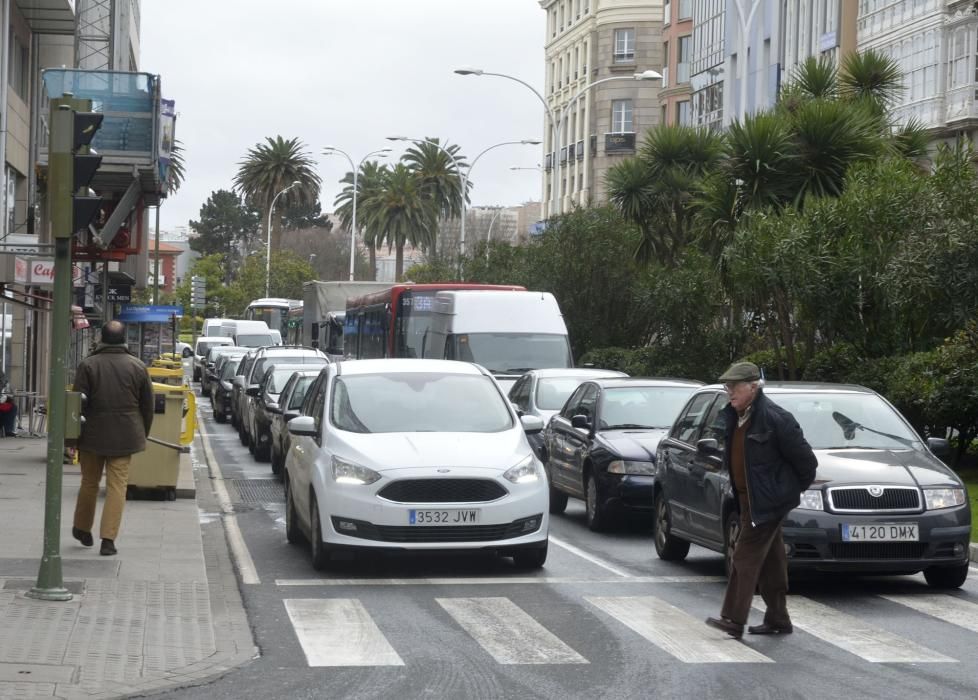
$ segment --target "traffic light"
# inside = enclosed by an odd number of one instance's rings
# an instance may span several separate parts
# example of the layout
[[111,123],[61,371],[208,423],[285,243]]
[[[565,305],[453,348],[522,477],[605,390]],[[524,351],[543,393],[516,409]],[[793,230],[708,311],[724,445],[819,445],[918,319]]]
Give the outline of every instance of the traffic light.
[[204,308],[206,305],[206,279],[202,276],[193,276],[191,280],[191,308]]
[[64,96],[53,105],[50,132],[48,187],[53,235],[57,238],[71,238],[75,232],[88,226],[99,210],[103,199],[88,194],[88,186],[100,166],[102,157],[90,150],[89,145],[102,123],[103,114],[90,112],[91,101]]

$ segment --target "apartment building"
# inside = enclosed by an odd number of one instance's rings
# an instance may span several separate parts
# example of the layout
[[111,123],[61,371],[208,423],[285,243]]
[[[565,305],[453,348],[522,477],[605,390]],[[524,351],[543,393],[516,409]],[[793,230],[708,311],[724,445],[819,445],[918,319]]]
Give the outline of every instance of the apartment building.
[[693,0],[692,58],[690,67],[691,119],[694,126],[718,131],[723,125],[725,82],[727,0]]
[[660,121],[664,124],[692,125],[690,74],[693,47],[693,0],[666,0],[664,4],[663,17],[663,67],[661,71],[663,78],[660,96],[661,114]]
[[894,117],[898,123],[906,123],[913,118],[941,138],[952,139],[962,136],[973,139],[978,125],[978,7],[973,0],[859,0],[857,43],[859,51],[875,49],[889,56],[899,64],[904,74],[904,89],[894,109]]
[[[659,102],[660,80],[630,80],[636,74],[650,69],[661,72],[663,64],[663,0],[538,0],[547,14],[545,53],[546,59],[545,96],[550,112],[560,124],[560,142],[556,144],[549,118],[545,122],[545,155],[543,185],[544,217],[604,199],[606,192],[604,180],[608,169],[627,156],[634,155],[644,132],[659,123],[661,114]],[[622,79],[602,83],[586,90],[587,85],[609,78]]]

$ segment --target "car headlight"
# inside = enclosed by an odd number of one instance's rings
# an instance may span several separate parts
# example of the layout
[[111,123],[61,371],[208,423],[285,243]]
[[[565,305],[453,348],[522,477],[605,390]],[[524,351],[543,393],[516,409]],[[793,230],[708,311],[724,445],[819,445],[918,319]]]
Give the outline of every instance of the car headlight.
[[513,483],[520,484],[535,482],[542,478],[542,465],[535,455],[531,454],[519,463],[505,472],[502,476]]
[[655,462],[647,461],[615,460],[609,463],[607,473],[627,475],[643,475],[654,476],[656,473],[656,466]]
[[953,507],[963,505],[966,500],[965,490],[961,488],[936,488],[932,489],[924,489],[924,497],[927,510],[933,510]]
[[364,466],[333,456],[331,462],[333,477],[336,482],[340,484],[367,485],[375,482],[381,478],[381,475],[375,471]]
[[806,490],[801,495],[801,501],[798,507],[800,509],[811,510],[824,510],[822,494],[821,490]]

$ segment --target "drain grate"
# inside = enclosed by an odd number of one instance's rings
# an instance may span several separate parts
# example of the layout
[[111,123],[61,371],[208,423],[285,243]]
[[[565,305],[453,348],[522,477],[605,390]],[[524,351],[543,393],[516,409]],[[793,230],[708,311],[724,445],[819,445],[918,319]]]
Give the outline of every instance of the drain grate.
[[285,503],[283,484],[276,479],[234,479],[232,483],[239,496],[238,501],[246,503]]

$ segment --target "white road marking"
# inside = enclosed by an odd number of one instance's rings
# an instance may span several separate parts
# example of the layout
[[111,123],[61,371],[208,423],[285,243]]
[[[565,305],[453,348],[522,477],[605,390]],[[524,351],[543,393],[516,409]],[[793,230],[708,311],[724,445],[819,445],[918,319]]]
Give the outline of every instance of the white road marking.
[[386,639],[361,602],[355,599],[285,599],[284,603],[310,667],[343,666],[404,666],[403,661]]
[[507,598],[501,597],[481,598],[436,598],[436,600],[455,620],[471,636],[500,664],[588,664],[585,659],[536,621],[528,614]]
[[773,663],[773,660],[742,643],[732,639],[720,631],[711,629],[702,621],[657,598],[647,597],[584,597],[587,601],[625,625],[661,649],[685,663]]
[[630,584],[697,583],[712,583],[725,582],[727,578],[720,576],[637,576],[623,579],[619,578],[594,579],[571,577],[518,577],[394,578],[283,579],[276,579],[274,585],[284,587],[325,586],[371,586],[450,585],[561,584]]
[[880,597],[910,608],[949,623],[978,633],[978,606],[974,603],[946,594],[881,594]]
[[[222,511],[222,518],[231,551],[241,576],[242,583],[250,585],[259,585],[260,581],[253,561],[237,522],[218,462],[212,450],[206,433],[198,431],[200,435],[205,457],[212,479],[213,487]],[[203,421],[198,408],[198,424]]]
[[[898,636],[855,616],[840,612],[829,606],[801,596],[791,596],[788,600],[788,607],[793,625],[833,645],[873,663],[937,663],[956,662],[956,660]],[[759,596],[754,597],[754,607],[762,610],[766,607]]]
[[632,575],[597,557],[588,553],[581,549],[550,534],[549,542],[558,546],[577,556],[586,560],[619,576],[626,578],[632,578]]

